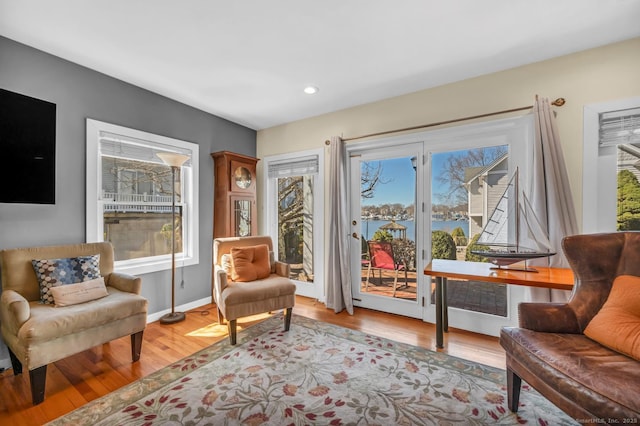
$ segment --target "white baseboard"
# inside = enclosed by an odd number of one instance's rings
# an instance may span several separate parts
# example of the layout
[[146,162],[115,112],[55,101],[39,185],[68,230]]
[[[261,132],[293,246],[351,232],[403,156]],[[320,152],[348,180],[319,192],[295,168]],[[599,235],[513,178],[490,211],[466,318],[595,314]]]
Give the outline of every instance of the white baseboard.
[[6,369],[12,368],[11,367],[10,357],[5,359],[0,359],[0,370],[3,371]]
[[0,371],[4,371],[6,369],[11,368],[11,364],[8,349],[5,344],[1,337],[0,338]]
[[[178,306],[175,307],[175,311],[180,312],[185,312],[192,309],[211,303],[211,297],[207,297],[202,299]],[[147,323],[150,323],[159,320],[162,316],[171,312],[171,309],[167,309],[162,311],[147,315]],[[214,307],[212,312],[217,315]]]

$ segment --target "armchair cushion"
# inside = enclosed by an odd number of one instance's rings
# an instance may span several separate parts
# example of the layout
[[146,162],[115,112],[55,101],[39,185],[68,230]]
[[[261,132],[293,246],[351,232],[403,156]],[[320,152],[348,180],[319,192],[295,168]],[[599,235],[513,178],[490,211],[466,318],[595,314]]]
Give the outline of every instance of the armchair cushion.
[[253,281],[260,279],[268,278],[271,272],[271,268],[269,260],[269,247],[265,244],[241,247],[231,247],[232,267],[232,280],[239,282],[246,282]]
[[602,308],[589,323],[584,332],[586,336],[607,347],[640,361],[640,277],[622,275],[615,278],[612,287],[611,292]]
[[[20,341],[27,342],[32,346],[41,343],[52,342],[56,340],[62,341],[63,336],[78,335],[83,332],[100,329],[100,327],[115,327],[120,320],[134,318],[142,312],[146,313],[147,303],[146,299],[140,296],[118,290],[114,288],[108,288],[109,296],[102,299],[60,308],[48,305],[31,302],[31,316],[23,325],[18,332],[17,336]],[[119,335],[124,336],[131,333],[125,329],[117,331]],[[68,340],[66,346],[74,349],[70,353],[78,352]],[[59,354],[45,355],[52,356],[59,359]],[[45,354],[37,354],[44,358]],[[36,357],[36,353],[31,356]]]
[[40,288],[41,302],[45,304],[53,304],[54,302],[50,289],[56,286],[73,284],[94,279],[100,277],[100,270],[99,265],[100,257],[99,253],[94,255],[73,257],[71,258],[46,259],[33,259],[32,263]]
[[108,294],[104,281],[104,277],[100,277],[93,280],[78,283],[52,287],[50,288],[50,292],[52,293],[56,307],[60,307],[78,304],[106,297]]

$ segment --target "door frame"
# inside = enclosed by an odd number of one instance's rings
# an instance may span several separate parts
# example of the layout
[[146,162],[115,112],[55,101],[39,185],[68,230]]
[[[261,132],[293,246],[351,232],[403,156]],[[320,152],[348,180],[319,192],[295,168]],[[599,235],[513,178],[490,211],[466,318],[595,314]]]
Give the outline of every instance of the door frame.
[[[350,207],[349,205],[350,223],[349,235],[359,235],[360,238],[349,238],[350,244],[353,305],[415,318],[423,319],[423,310],[421,306],[424,276],[421,272],[425,267],[417,254],[422,250],[423,238],[422,225],[417,219],[418,215],[414,212],[416,255],[416,301],[369,294],[361,291],[362,278],[361,273],[361,230],[360,161],[367,160],[373,161],[416,156],[419,159],[423,158],[422,143],[410,142],[401,144],[397,143],[397,138],[394,143],[390,144],[385,140],[378,143],[360,143],[347,146],[347,155],[349,159],[347,171],[350,180],[349,191]],[[421,175],[423,171],[422,161],[416,161],[416,183],[415,206],[422,206],[422,200],[421,195],[423,191]]]
[[[396,157],[394,148],[415,144],[421,146],[421,161],[417,161],[416,206],[422,207],[416,210],[416,265],[420,312],[416,317],[426,322],[435,323],[435,304],[431,304],[428,290],[431,280],[421,272],[431,259],[431,226],[431,197],[431,164],[430,153],[462,150],[485,146],[509,145],[509,176],[518,166],[521,182],[530,182],[530,166],[533,155],[534,139],[533,114],[463,125],[442,129],[430,130],[413,134],[387,137],[379,139],[349,144],[346,147],[348,158],[375,150],[387,150],[392,157]],[[504,325],[517,326],[518,318],[517,305],[526,298],[525,288],[517,286],[507,286],[508,311],[506,317],[498,317],[493,315],[468,311],[449,307],[453,311],[449,318],[449,326],[495,336],[499,335],[500,327]],[[359,270],[360,262],[353,253],[360,250],[360,241],[350,237],[351,265],[352,271]],[[347,165],[350,182],[348,197],[354,198],[354,194],[359,194],[359,180],[355,182],[350,160]],[[350,223],[349,233],[358,232]],[[392,312],[408,316],[405,312]],[[528,191],[528,184],[521,187]],[[354,300],[354,306],[361,305]],[[360,221],[358,213],[358,226]],[[358,247],[352,247],[357,243]]]
[[324,149],[313,149],[297,152],[268,156],[262,159],[264,177],[263,181],[264,199],[264,217],[267,233],[272,239],[274,254],[278,254],[277,206],[271,202],[277,191],[276,183],[268,177],[268,165],[272,162],[280,162],[284,160],[293,160],[317,155],[318,161],[318,173],[314,175],[313,218],[313,261],[314,279],[312,283],[296,280],[292,280],[296,285],[296,294],[325,302],[324,272],[325,268],[324,255],[325,244],[324,239],[324,206],[325,202],[324,179]]

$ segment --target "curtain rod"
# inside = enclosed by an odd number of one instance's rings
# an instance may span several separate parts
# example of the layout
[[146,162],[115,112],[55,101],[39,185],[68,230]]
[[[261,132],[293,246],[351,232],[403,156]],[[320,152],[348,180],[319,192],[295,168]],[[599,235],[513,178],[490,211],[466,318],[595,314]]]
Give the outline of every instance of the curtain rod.
[[[522,107],[504,110],[479,115],[471,116],[449,120],[420,125],[398,129],[379,132],[353,137],[347,138],[343,138],[343,141],[350,141],[354,140],[400,132],[420,129],[469,120],[503,114],[520,111],[532,108],[534,106],[532,105]],[[562,107],[566,102],[564,98],[559,98],[552,102],[551,105]],[[324,142],[328,145],[329,141]]]

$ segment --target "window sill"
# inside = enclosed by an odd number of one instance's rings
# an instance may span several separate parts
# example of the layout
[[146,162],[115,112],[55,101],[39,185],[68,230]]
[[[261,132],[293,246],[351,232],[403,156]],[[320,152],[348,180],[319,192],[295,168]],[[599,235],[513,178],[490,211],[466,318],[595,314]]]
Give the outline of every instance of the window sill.
[[[138,262],[132,261],[116,261],[114,265],[114,270],[132,275],[140,275],[172,269],[171,256],[158,259],[147,259]],[[199,263],[197,256],[187,257],[180,257],[176,256],[176,267],[179,267],[195,265]]]

